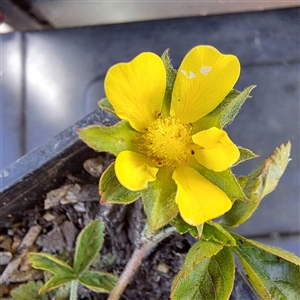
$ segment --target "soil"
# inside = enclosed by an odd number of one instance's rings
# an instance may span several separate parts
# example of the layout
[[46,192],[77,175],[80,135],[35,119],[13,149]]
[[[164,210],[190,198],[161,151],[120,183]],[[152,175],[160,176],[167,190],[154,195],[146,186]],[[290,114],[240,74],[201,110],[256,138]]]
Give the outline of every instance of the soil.
[[[0,297],[8,297],[11,289],[30,280],[43,279],[43,272],[32,269],[26,258],[24,251],[41,251],[66,256],[66,260],[71,259],[77,235],[83,227],[96,218],[102,218],[105,224],[105,241],[100,253],[101,259],[95,262],[94,267],[120,276],[133,251],[137,247],[140,235],[145,223],[145,218],[140,200],[127,206],[119,205],[99,204],[98,185],[99,176],[111,161],[111,157],[100,156],[85,162],[85,167],[80,174],[69,174],[64,185],[55,190],[49,191],[43,202],[38,200],[35,207],[24,212],[22,222],[12,225],[0,238],[0,251],[14,258],[22,255],[23,258],[1,288]],[[139,269],[124,293],[121,299],[125,300],[132,299],[148,300],[169,299],[171,286],[173,279],[179,270],[190,247],[195,242],[192,237],[175,233],[157,245],[144,259]],[[81,286],[78,299],[92,300],[97,299],[107,299],[108,295],[91,292]],[[26,235],[30,230],[39,232],[28,242]],[[0,266],[0,273],[4,272],[6,265]]]
[[[141,233],[145,223],[145,217],[140,200],[128,205],[121,205],[99,204],[100,198],[98,192],[98,183],[100,175],[111,162],[113,158],[107,155],[101,155],[84,162],[82,170],[77,174],[68,174],[63,185],[54,190],[49,191],[42,200],[37,198],[35,207],[24,211],[22,220],[6,229],[4,234],[0,235],[0,281],[2,280],[0,287],[0,298],[9,297],[11,289],[32,280],[44,280],[44,274],[41,270],[33,270],[25,255],[29,251],[40,251],[58,255],[58,257],[71,264],[77,235],[91,221],[97,218],[102,218],[105,224],[105,240],[99,256],[92,265],[95,269],[105,271],[120,276],[134,249],[138,246]],[[170,299],[170,289],[174,278],[180,269],[189,249],[195,241],[189,234],[183,235],[176,233],[160,242],[144,259],[140,267],[123,294],[120,300],[159,300]],[[237,270],[234,289],[230,299],[257,300],[242,273]],[[78,292],[78,299],[87,300],[106,300],[109,295],[92,292],[80,285]],[[55,300],[55,296],[51,296],[51,300]]]

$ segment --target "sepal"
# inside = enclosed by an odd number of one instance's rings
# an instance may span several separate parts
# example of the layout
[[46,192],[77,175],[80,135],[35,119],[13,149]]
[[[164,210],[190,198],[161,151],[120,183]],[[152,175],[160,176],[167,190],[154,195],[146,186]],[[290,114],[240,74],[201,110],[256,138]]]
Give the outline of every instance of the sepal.
[[157,180],[153,182],[149,182],[147,188],[141,191],[142,198],[144,209],[148,219],[148,222],[152,231],[155,231],[169,223],[178,213],[178,207],[175,202],[175,199],[177,188],[175,183],[172,179],[172,174],[173,170],[170,168],[163,168],[158,171],[157,176]]
[[107,98],[104,98],[100,100],[97,103],[97,104],[99,107],[100,108],[111,114],[115,116],[117,116],[112,105],[110,103]]
[[101,196],[101,202],[105,202],[113,204],[127,204],[131,203],[135,201],[140,197],[141,193],[140,191],[130,191],[121,185],[118,180],[115,173],[114,166],[115,163],[112,163],[105,171],[102,175],[100,179],[99,186],[99,192]]
[[232,122],[247,98],[249,98],[249,94],[256,86],[250,86],[244,90],[244,91],[240,92],[236,90],[232,90],[218,106],[210,113],[194,123],[193,124],[193,133],[195,133],[212,127],[216,127],[221,129]]
[[88,146],[96,151],[103,152],[108,152],[115,155],[119,154],[122,151],[127,150],[138,151],[137,144],[138,143],[137,136],[140,134],[132,128],[127,121],[122,121],[112,126],[108,126],[96,125],[90,126],[76,130],[80,139],[88,145]]
[[247,198],[242,188],[239,184],[238,181],[230,169],[226,169],[225,171],[219,172],[215,172],[206,168],[194,160],[190,162],[190,166],[196,170],[208,180],[210,181],[224,191],[232,201],[238,199],[242,200],[246,200]]
[[169,49],[166,49],[161,57],[166,70],[166,89],[163,102],[162,113],[163,117],[165,117],[169,116],[170,107],[171,103],[171,99],[173,87],[177,72],[173,67],[171,61],[171,59],[169,55]]
[[260,156],[256,154],[250,150],[242,147],[240,146],[238,146],[238,147],[240,154],[239,159],[237,161],[233,166],[233,167],[245,161],[259,157]]

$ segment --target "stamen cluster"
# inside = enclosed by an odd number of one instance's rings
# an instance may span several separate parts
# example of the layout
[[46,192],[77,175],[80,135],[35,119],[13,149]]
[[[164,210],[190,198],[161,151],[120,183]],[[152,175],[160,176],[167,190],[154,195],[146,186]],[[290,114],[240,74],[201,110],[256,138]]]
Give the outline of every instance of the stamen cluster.
[[159,117],[146,129],[146,133],[141,136],[142,143],[139,146],[140,151],[150,157],[151,157],[158,167],[165,166],[176,168],[182,163],[187,162],[191,154],[191,147],[192,143],[191,132],[192,126],[189,124],[184,124],[177,118],[170,117],[164,118]]

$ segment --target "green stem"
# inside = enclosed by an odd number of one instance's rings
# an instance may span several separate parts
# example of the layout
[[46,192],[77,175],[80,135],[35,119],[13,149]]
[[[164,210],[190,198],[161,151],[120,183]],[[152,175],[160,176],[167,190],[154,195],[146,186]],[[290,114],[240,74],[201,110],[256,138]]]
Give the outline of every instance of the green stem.
[[77,298],[78,281],[79,280],[72,280],[71,283],[70,291],[70,295],[69,300],[76,300]]
[[147,253],[152,248],[165,238],[172,234],[176,231],[175,227],[168,227],[163,229],[157,233],[154,234],[150,232],[146,226],[142,235],[141,242],[139,247],[135,249],[124,270],[119,279],[116,285],[110,294],[108,300],[118,300],[121,296],[131,279],[140,265],[142,260]]

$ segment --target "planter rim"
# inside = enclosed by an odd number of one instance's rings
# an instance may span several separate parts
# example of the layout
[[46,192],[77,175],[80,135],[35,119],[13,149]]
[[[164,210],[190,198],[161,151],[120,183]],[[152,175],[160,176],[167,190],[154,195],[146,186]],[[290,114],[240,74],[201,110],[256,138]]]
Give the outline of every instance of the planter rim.
[[60,183],[62,184],[65,180],[67,173],[79,171],[82,167],[83,160],[96,155],[95,151],[87,147],[78,137],[76,130],[85,126],[98,124],[107,125],[111,125],[117,122],[117,118],[100,109],[98,109],[69,127],[40,146],[20,158],[0,172],[0,232],[4,225],[13,221],[15,216],[20,217],[24,209],[33,205],[36,199],[43,199],[43,196],[50,190],[56,187]]

